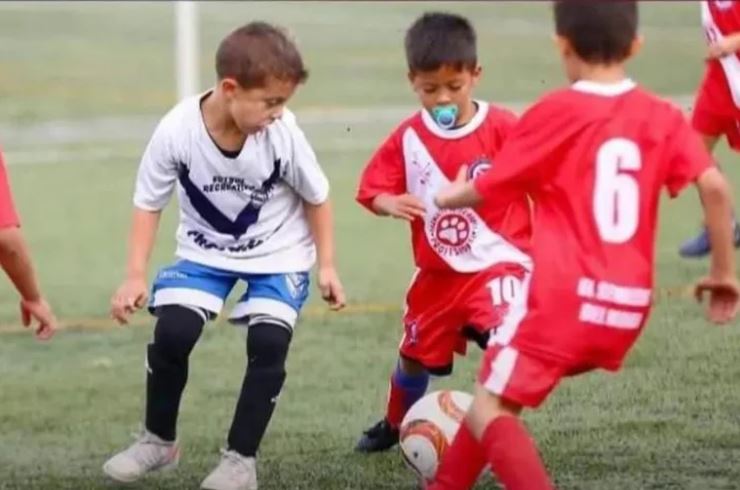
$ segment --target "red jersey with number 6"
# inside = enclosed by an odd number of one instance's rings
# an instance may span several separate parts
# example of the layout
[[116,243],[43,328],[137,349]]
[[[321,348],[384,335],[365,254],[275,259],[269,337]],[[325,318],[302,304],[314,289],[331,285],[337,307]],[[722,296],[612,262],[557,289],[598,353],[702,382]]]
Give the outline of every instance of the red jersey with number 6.
[[561,362],[575,371],[597,367],[617,369],[644,325],[652,302],[654,253],[659,196],[664,187],[672,197],[711,166],[711,158],[679,108],[636,86],[631,80],[607,85],[583,81],[544,97],[525,114],[497,156],[497,164],[473,183],[478,191],[490,202],[528,193],[534,201],[532,256],[534,263],[528,297],[519,313],[510,312],[503,327],[496,332],[495,344],[509,345],[524,353]]

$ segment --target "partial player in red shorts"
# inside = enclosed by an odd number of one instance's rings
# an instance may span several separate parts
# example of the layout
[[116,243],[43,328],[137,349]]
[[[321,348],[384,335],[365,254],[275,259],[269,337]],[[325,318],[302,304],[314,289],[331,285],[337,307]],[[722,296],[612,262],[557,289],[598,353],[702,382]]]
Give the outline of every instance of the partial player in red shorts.
[[[740,1],[711,0],[701,2],[703,28],[708,44],[705,73],[697,93],[692,114],[692,125],[702,136],[707,149],[712,152],[720,138],[724,136],[732,150],[740,151]],[[709,253],[710,247],[706,229],[681,245],[679,252],[683,257],[703,257]],[[735,221],[734,241],[736,247],[740,247],[740,225]]]
[[445,375],[451,372],[455,353],[464,354],[469,338],[485,348],[491,329],[501,322],[509,303],[520,295],[523,281],[531,267],[531,261],[525,250],[530,238],[530,209],[526,195],[495,207],[487,205],[451,211],[440,210],[433,203],[434,193],[450,183],[463,168],[467,168],[468,178],[475,179],[497,165],[496,154],[516,122],[512,113],[471,97],[482,70],[477,61],[475,32],[467,19],[451,14],[428,13],[418,19],[406,33],[406,51],[410,80],[423,108],[400,124],[374,154],[362,174],[356,200],[375,214],[407,220],[410,224],[416,272],[407,293],[404,317],[404,331],[397,367],[391,378],[385,417],[363,434],[356,447],[361,453],[386,450],[398,443],[398,427],[408,408],[426,392],[430,374]]
[[497,156],[498,165],[472,183],[461,177],[434,200],[443,209],[511,200],[525,193],[534,201],[532,255],[535,267],[525,282],[526,300],[516,302],[492,338],[483,362],[471,407],[429,490],[471,489],[487,462],[506,490],[548,490],[554,487],[532,439],[518,417],[523,407],[537,408],[564,378],[595,369],[617,370],[646,323],[653,298],[653,273],[658,204],[663,188],[673,197],[692,182],[699,188],[712,248],[710,275],[697,284],[697,294],[710,293],[708,314],[711,321],[722,324],[734,318],[738,307],[738,288],[730,222],[731,199],[729,186],[679,108],[643,89],[625,75],[624,62],[638,50],[636,1],[606,2],[568,0],[555,2],[555,23],[559,49],[571,86],[546,95],[525,113]]
[[39,322],[36,328],[36,335],[39,340],[48,340],[53,334],[57,327],[57,321],[50,307],[43,297],[34,271],[28,247],[19,228],[19,220],[13,203],[2,153],[0,153],[0,265],[15,286],[21,297],[20,307],[22,323],[28,327],[33,319]]

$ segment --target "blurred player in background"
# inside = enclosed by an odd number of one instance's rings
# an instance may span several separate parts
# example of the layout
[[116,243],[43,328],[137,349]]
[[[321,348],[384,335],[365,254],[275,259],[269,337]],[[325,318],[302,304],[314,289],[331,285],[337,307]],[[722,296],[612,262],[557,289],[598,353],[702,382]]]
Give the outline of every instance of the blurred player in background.
[[[697,93],[692,116],[692,125],[702,136],[705,144],[709,151],[713,151],[720,138],[724,136],[732,150],[740,153],[740,2],[723,0],[701,1],[703,27],[708,44],[705,75]],[[707,232],[704,228],[700,234],[684,243],[680,249],[680,254],[685,257],[701,257],[710,253],[710,244]],[[740,247],[740,225],[734,220],[734,239],[735,247]]]

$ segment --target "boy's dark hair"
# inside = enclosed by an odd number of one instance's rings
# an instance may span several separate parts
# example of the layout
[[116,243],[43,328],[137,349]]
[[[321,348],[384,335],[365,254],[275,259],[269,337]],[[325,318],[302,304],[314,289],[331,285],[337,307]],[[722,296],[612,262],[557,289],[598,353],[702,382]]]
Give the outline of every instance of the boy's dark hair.
[[283,30],[264,22],[252,22],[237,29],[224,38],[217,49],[215,62],[218,79],[233,78],[244,88],[263,87],[269,78],[273,78],[298,84],[302,83],[307,79],[308,74],[299,51],[294,43]]
[[592,63],[609,63],[622,61],[629,56],[631,44],[637,35],[638,17],[637,1],[632,0],[555,0],[554,11],[556,33],[569,40],[578,56],[585,61]]
[[411,72],[422,71],[434,71],[443,66],[450,66],[458,70],[466,69],[473,70],[477,65],[476,33],[470,22],[462,16],[447,13],[431,12],[424,14],[414,22],[408,30],[405,37],[405,48],[408,67]]

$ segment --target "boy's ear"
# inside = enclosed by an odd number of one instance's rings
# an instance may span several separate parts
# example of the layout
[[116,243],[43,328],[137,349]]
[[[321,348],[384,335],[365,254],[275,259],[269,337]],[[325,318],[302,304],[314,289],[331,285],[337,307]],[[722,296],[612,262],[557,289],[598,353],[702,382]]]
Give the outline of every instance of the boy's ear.
[[238,83],[235,79],[226,77],[220,80],[219,83],[221,90],[225,95],[229,96],[233,96],[239,87]]
[[472,70],[471,75],[472,73],[473,82],[476,83],[481,79],[482,73],[483,70],[481,65],[476,65],[476,67]]
[[565,37],[558,35],[554,35],[553,40],[559,53],[563,57],[567,57],[572,54],[573,50],[572,44],[571,44],[570,40]]
[[415,73],[412,71],[408,71],[407,76],[409,82],[413,85],[415,80]]
[[633,40],[630,46],[629,55],[628,53],[628,58],[631,58],[637,55],[641,50],[644,43],[644,37],[641,35],[637,35]]

